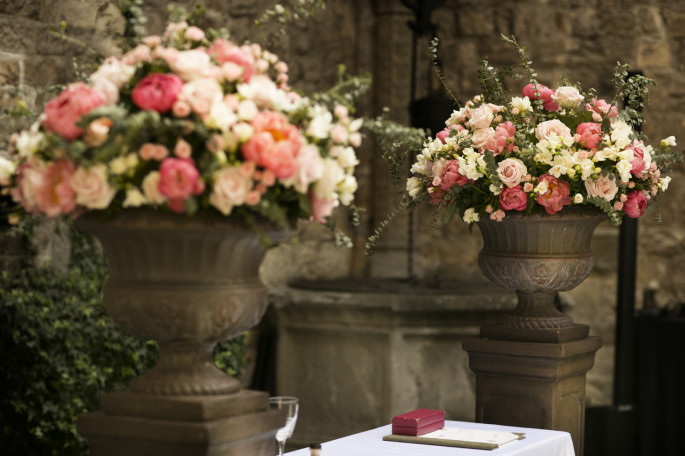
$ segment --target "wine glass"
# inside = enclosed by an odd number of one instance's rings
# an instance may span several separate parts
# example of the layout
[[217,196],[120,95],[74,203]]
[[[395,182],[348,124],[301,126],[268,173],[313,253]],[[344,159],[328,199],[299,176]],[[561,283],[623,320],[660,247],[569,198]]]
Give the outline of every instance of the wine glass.
[[277,431],[276,438],[278,445],[278,456],[282,456],[284,452],[285,441],[292,436],[296,424],[298,413],[298,398],[286,396],[278,396],[269,398],[270,408],[273,410],[278,410],[281,414],[285,425]]

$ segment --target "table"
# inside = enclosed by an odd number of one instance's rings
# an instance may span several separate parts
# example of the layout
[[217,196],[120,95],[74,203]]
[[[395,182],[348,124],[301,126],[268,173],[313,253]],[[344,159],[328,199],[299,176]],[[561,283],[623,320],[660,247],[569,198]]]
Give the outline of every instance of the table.
[[[391,433],[391,424],[328,442],[322,443],[322,456],[448,456],[575,456],[573,445],[570,434],[566,432],[465,422],[453,421],[446,421],[445,426],[468,429],[494,430],[512,432],[525,432],[525,439],[506,444],[495,450],[483,450],[383,441],[382,437]],[[308,448],[286,453],[287,456],[309,456],[310,452]]]

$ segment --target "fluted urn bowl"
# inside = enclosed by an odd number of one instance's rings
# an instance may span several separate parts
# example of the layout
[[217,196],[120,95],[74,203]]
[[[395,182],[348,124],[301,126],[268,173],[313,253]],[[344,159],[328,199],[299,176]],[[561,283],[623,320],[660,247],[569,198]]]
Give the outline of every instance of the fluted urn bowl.
[[259,278],[258,271],[265,252],[254,232],[243,224],[218,215],[208,214],[189,216],[151,211],[127,211],[105,221],[96,213],[87,213],[77,219],[76,226],[83,231],[92,234],[102,243],[109,265],[109,276],[103,288],[103,301],[108,314],[126,331],[143,340],[154,339],[159,344],[160,359],[152,369],[133,380],[130,386],[132,392],[157,395],[207,395],[236,393],[241,388],[238,381],[214,366],[212,351],[217,342],[229,339],[256,325],[263,315],[267,305],[267,291]]
[[514,311],[500,320],[499,325],[508,328],[543,330],[569,329],[574,326],[572,319],[556,309],[554,305],[556,292],[573,289],[589,276],[595,261],[589,246],[596,226],[606,217],[600,210],[590,207],[568,207],[552,216],[542,211],[531,214],[519,213],[509,213],[500,223],[484,217],[478,223],[485,244],[479,255],[479,265],[484,275],[495,283],[518,294],[518,305]]

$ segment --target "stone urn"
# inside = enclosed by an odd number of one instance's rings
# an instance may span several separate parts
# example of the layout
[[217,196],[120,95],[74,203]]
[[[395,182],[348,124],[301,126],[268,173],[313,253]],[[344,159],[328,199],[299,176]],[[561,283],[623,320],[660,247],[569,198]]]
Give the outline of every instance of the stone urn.
[[557,292],[573,289],[589,276],[594,260],[590,247],[593,232],[605,216],[600,210],[590,207],[568,207],[552,216],[542,211],[531,214],[517,213],[508,214],[500,223],[484,217],[478,223],[485,244],[479,255],[479,265],[484,275],[498,285],[516,292],[518,296],[518,306],[509,314],[502,317],[496,325],[482,328],[481,334],[486,337],[547,342],[560,342],[587,336],[589,329],[586,325],[575,325],[572,319],[555,308],[555,297]]
[[[241,390],[239,381],[215,367],[212,348],[220,341],[229,339],[256,325],[262,317],[268,304],[266,287],[260,281],[258,271],[265,252],[254,230],[232,219],[211,214],[189,216],[153,211],[127,211],[105,221],[96,213],[86,213],[76,220],[79,229],[96,237],[104,248],[111,273],[103,288],[103,301],[108,314],[126,331],[143,340],[153,339],[159,344],[160,359],[152,369],[133,380],[128,391],[103,395],[103,413],[85,415],[79,424],[80,432],[88,437],[92,449],[101,446],[109,449],[92,454],[106,454],[123,439],[144,443],[140,455],[153,448],[161,454],[176,454],[173,449],[195,444],[198,452],[185,454],[271,454],[278,418],[268,410],[268,393]],[[184,422],[189,425],[189,441],[180,442],[179,425]],[[134,419],[126,432],[112,430],[123,419]],[[159,430],[159,420],[169,420],[168,436]],[[119,447],[120,454],[139,454],[130,445]],[[212,430],[198,440],[198,427]],[[143,432],[146,418],[151,420],[149,433]],[[216,427],[226,426],[226,433],[217,432]]]

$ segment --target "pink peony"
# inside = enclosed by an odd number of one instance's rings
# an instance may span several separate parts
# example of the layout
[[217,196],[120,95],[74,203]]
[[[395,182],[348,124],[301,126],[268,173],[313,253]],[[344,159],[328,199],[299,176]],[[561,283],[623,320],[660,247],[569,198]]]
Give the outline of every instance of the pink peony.
[[538,185],[542,182],[546,182],[548,187],[547,192],[538,194],[537,201],[539,204],[543,206],[548,214],[552,215],[563,209],[563,206],[571,204],[573,200],[570,196],[570,186],[568,182],[562,181],[551,175],[547,174],[544,174],[538,178]]
[[512,210],[523,211],[527,206],[527,201],[528,195],[523,190],[520,185],[511,188],[507,187],[503,188],[499,196],[499,201],[500,207],[504,210]]
[[558,111],[559,106],[552,98],[554,91],[543,85],[539,83],[536,87],[533,83],[530,83],[524,87],[522,91],[523,96],[527,97],[531,100],[539,100],[539,99],[543,101],[543,108],[548,111]]
[[302,141],[299,130],[288,122],[287,118],[279,113],[271,111],[264,111],[257,114],[251,122],[254,132],[253,136],[242,146],[242,152],[246,160],[252,161],[272,172],[278,179],[288,179],[294,174],[297,168],[296,159],[299,153]]
[[79,82],[69,86],[55,98],[49,101],[45,107],[43,125],[47,130],[58,134],[67,140],[71,141],[79,137],[84,131],[75,124],[80,120],[82,115],[86,114],[96,108],[105,104],[103,97],[96,91],[85,84]]
[[626,214],[627,215],[632,218],[638,218],[644,215],[647,203],[647,200],[645,196],[641,191],[635,190],[628,194],[623,208]]
[[255,64],[254,57],[240,48],[231,43],[227,39],[217,38],[207,50],[207,53],[215,59],[222,67],[224,63],[232,63],[243,69],[242,70],[242,80],[247,83],[255,72]]
[[505,151],[512,152],[514,146],[515,132],[516,131],[515,127],[511,121],[507,121],[497,126],[495,130],[495,134],[491,141],[486,145],[486,149],[492,151],[494,155],[499,155]]
[[71,185],[71,180],[75,170],[73,162],[66,160],[60,160],[49,165],[42,173],[42,178],[35,189],[35,200],[38,207],[46,216],[53,217],[62,214],[67,214],[73,211],[75,207],[75,192]]
[[142,79],[133,90],[131,94],[132,100],[140,109],[147,110],[153,110],[159,113],[163,113],[171,110],[183,87],[183,82],[178,76],[171,74],[157,74],[151,74]]
[[167,158],[161,163],[160,170],[160,176],[158,186],[159,193],[167,198],[170,209],[176,212],[183,212],[184,208],[184,201],[192,195],[200,195],[204,190],[204,184],[200,179],[200,175],[194,164],[193,159],[171,158]]
[[441,176],[440,188],[446,191],[455,185],[463,186],[468,183],[468,178],[465,176],[459,173],[459,165],[457,160],[451,160],[447,162],[447,163]]
[[591,122],[585,122],[578,125],[576,129],[576,133],[574,136],[574,141],[583,147],[589,149],[593,149],[602,139],[601,123]]

